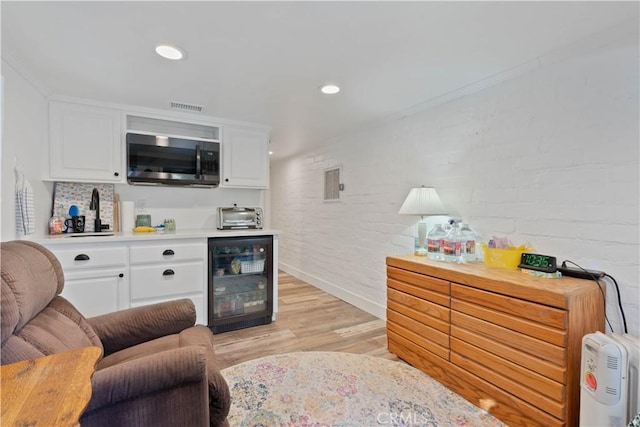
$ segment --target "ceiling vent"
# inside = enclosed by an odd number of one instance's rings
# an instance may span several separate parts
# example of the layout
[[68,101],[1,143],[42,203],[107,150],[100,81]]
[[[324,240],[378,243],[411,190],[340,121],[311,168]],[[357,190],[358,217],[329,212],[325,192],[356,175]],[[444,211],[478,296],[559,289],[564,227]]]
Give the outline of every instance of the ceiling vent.
[[201,105],[189,104],[180,102],[172,101],[170,103],[170,108],[176,110],[184,111],[189,112],[194,112],[201,113],[204,111],[205,107]]

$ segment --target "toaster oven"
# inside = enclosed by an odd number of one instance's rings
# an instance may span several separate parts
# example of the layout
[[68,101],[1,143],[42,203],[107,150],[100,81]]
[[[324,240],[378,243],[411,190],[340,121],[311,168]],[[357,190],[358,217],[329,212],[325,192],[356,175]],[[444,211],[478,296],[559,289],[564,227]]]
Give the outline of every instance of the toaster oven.
[[259,207],[239,207],[235,204],[234,207],[218,207],[218,224],[217,228],[221,230],[248,229],[262,229],[263,210]]

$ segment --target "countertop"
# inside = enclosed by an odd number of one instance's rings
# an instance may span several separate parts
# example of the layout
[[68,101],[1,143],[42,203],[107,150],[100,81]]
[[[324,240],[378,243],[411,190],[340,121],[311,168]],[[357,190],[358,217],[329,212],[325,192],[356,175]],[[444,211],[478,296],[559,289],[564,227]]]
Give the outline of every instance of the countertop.
[[248,237],[268,235],[277,235],[281,232],[271,229],[263,229],[259,230],[253,229],[244,230],[188,229],[183,230],[179,229],[174,231],[148,232],[139,233],[127,232],[106,232],[102,235],[97,235],[97,233],[88,233],[88,235],[82,235],[72,236],[71,234],[51,235],[29,238],[31,240],[44,245],[51,244],[68,244],[91,243],[124,242],[175,239],[212,238],[241,237]]

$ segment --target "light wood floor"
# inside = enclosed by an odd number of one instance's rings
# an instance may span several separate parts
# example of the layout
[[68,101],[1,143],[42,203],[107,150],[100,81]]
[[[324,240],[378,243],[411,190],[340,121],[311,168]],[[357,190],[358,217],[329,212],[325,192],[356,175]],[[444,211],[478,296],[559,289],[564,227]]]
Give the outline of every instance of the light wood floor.
[[218,334],[214,338],[216,355],[221,369],[249,360],[263,356],[296,351],[333,351],[365,354],[395,360],[399,360],[387,350],[385,322],[284,272],[279,272],[279,294],[277,320],[268,325],[259,326]]

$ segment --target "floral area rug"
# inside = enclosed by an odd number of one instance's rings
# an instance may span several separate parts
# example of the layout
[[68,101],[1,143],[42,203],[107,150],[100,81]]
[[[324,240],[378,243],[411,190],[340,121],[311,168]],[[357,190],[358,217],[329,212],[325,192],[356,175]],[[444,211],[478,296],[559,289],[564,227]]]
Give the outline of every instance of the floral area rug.
[[242,363],[222,370],[222,374],[227,381],[231,391],[232,403],[228,419],[231,426],[237,427],[272,426],[375,426],[380,425],[403,426],[504,426],[499,420],[464,399],[422,372],[406,364],[370,356],[332,352],[295,352],[265,357]]

